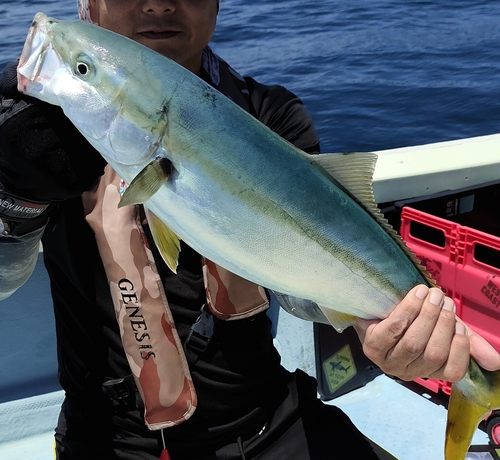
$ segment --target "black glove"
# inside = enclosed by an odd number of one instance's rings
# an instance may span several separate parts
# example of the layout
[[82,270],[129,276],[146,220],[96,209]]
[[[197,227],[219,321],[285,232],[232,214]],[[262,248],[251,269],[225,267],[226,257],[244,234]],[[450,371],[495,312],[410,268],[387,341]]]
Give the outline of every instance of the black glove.
[[20,197],[30,200],[51,202],[64,200],[78,196],[94,187],[103,173],[106,162],[101,156],[88,142],[64,114],[61,108],[20,94],[17,90],[16,61],[6,66],[0,78],[0,182],[4,189]]

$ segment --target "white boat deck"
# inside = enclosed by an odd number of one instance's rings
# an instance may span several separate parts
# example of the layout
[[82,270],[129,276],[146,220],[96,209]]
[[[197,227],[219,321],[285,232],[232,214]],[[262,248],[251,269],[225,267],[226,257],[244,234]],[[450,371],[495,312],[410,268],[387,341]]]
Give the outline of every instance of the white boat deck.
[[[365,386],[328,402],[342,408],[363,433],[401,460],[443,460],[443,452],[446,417],[446,410],[439,397],[418,391],[419,386],[413,385],[417,391],[384,375],[380,375]],[[53,428],[56,423],[58,411],[63,397],[62,391],[11,401],[0,404],[0,460],[53,460]],[[285,367],[292,369],[298,366],[314,376],[314,351],[312,343],[312,329],[311,324],[297,319],[281,311],[275,343],[282,354]],[[484,431],[478,430],[473,439],[473,445],[486,445],[489,441]],[[470,453],[468,459],[481,459],[490,460],[494,457],[487,453]]]

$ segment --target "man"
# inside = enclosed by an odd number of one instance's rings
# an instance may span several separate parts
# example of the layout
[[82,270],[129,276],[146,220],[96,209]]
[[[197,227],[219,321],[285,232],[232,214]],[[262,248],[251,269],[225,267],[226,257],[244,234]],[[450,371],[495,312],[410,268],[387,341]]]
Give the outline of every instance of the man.
[[[120,224],[111,230],[102,223],[102,198],[108,190],[118,190],[121,181],[57,108],[21,96],[16,90],[15,71],[11,65],[1,79],[0,150],[0,179],[3,200],[23,204],[16,214],[5,207],[0,213],[5,234],[0,240],[0,298],[7,297],[28,278],[42,238],[45,261],[51,282],[57,328],[60,381],[66,395],[56,431],[56,454],[58,459],[170,459],[175,460],[377,458],[383,455],[362,436],[342,412],[317,400],[315,381],[299,371],[291,374],[282,368],[270,334],[271,323],[264,311],[268,303],[260,288],[225,272],[183,244],[176,276],[172,274],[150,244],[138,245]],[[284,88],[263,86],[250,78],[242,78],[207,47],[215,26],[219,5],[217,0],[81,0],[80,16],[135,40],[171,58],[208,82],[292,143],[309,153],[319,152],[319,143],[310,119],[301,102]],[[465,374],[471,349],[479,363],[490,369],[500,368],[500,358],[484,341],[456,320],[453,302],[436,289],[417,286],[385,321],[361,321],[356,325],[367,355],[387,372],[408,379],[423,375],[457,381]],[[169,344],[150,343],[153,328],[141,311],[165,311]],[[212,290],[210,279],[219,276],[224,290],[239,296],[227,295],[220,305],[222,316],[207,307]],[[166,360],[173,363],[164,374],[155,368],[145,381],[140,373],[152,363],[151,354],[161,354],[170,346]],[[142,223],[140,230],[151,241],[140,207],[129,208]],[[135,345],[143,352],[141,367],[129,358]],[[144,274],[139,284],[130,282],[129,271]],[[118,247],[127,262],[121,264],[112,256]],[[234,308],[243,319],[224,313]],[[131,326],[132,340],[123,330]],[[128,319],[116,314],[127,309]]]

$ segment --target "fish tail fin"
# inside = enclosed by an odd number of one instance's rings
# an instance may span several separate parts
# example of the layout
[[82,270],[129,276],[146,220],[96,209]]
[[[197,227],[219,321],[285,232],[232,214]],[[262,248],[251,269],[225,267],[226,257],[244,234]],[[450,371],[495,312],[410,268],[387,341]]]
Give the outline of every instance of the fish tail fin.
[[493,409],[500,408],[500,371],[489,372],[479,367],[472,359],[468,373],[461,381],[453,384],[449,402],[445,446],[445,460],[465,460],[474,434],[479,424]]

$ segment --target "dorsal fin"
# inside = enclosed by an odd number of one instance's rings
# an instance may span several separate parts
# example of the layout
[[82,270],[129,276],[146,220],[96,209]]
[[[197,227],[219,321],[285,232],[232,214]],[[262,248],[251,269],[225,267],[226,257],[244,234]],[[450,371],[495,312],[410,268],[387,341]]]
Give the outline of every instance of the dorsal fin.
[[373,192],[373,175],[375,168],[377,159],[377,155],[370,152],[365,153],[335,154],[324,154],[311,156],[312,161],[322,169],[326,174],[330,176],[343,187],[345,191],[363,207],[395,241],[401,248],[421,273],[430,286],[436,286],[436,283],[415,255],[389,223],[376,204]]
[[367,153],[335,154],[325,154],[312,156],[313,161],[317,164],[344,187],[357,201],[365,207],[367,211],[371,212],[371,208],[376,207],[372,187],[373,175],[377,159],[377,155],[369,152]]

